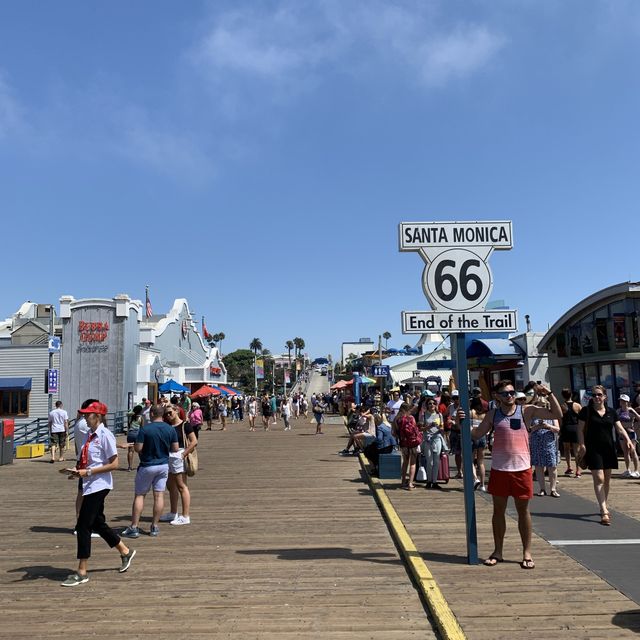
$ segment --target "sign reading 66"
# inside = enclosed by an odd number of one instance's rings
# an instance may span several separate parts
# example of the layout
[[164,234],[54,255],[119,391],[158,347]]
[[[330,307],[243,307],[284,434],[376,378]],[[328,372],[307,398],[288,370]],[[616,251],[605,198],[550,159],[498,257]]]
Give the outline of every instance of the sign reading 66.
[[493,283],[491,271],[489,267],[481,256],[468,249],[455,248],[440,252],[432,260],[425,269],[423,273],[423,289],[433,308],[439,308],[455,311],[467,311],[483,307],[491,292]]

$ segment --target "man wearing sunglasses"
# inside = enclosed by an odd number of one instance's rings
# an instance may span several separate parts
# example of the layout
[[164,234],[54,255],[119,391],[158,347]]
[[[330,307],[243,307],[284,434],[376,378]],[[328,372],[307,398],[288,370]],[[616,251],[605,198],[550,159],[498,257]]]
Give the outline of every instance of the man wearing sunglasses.
[[[540,396],[547,397],[550,403],[550,409],[529,405],[522,406],[516,403],[516,392],[511,380],[502,380],[495,386],[494,395],[498,402],[496,409],[489,410],[479,426],[471,430],[471,438],[476,440],[486,435],[493,429],[494,433],[494,440],[492,452],[492,464],[488,490],[493,499],[493,513],[492,522],[494,542],[494,552],[483,562],[488,567],[503,562],[503,543],[506,530],[506,509],[509,497],[513,497],[518,515],[518,526],[523,546],[523,558],[520,566],[524,569],[534,569],[535,565],[531,556],[531,542],[532,526],[528,503],[533,496],[533,484],[529,443],[529,427],[535,419],[562,419],[561,407],[552,392],[542,384],[535,385],[535,392]],[[458,418],[465,418],[464,411],[458,411]]]

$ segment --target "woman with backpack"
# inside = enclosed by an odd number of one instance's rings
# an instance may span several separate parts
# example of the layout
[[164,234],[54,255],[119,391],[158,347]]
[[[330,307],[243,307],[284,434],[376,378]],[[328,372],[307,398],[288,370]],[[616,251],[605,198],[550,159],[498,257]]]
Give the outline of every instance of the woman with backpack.
[[408,490],[414,490],[413,478],[415,477],[416,461],[423,438],[422,434],[417,425],[415,418],[410,414],[412,407],[407,403],[402,403],[399,409],[398,414],[393,424],[393,429],[394,435],[399,442],[402,456],[402,487]]

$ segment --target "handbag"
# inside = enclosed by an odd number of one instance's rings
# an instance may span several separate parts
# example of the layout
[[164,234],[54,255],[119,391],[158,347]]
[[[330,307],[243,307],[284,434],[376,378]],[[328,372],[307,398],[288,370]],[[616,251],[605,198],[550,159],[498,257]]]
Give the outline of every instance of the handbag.
[[[184,468],[185,472],[188,477],[193,477],[196,473],[198,469],[198,462],[197,445],[184,459]],[[182,428],[183,442],[186,449],[187,443],[186,435],[184,429],[184,422],[181,428]]]

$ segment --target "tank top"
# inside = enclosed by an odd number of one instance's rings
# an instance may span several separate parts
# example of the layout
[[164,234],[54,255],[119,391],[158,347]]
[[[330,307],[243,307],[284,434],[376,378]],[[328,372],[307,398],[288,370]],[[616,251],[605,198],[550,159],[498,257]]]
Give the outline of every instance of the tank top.
[[627,410],[618,409],[617,412],[618,418],[626,430],[632,430],[632,420],[630,412]]
[[562,422],[562,426],[565,427],[577,426],[578,422],[578,415],[573,409],[573,401],[566,402],[567,408],[567,412],[563,413]]
[[494,438],[492,453],[492,469],[510,472],[516,472],[529,469],[531,465],[528,430],[524,422],[521,406],[516,406],[514,413],[509,416],[505,415],[499,407],[495,409],[493,418]]

